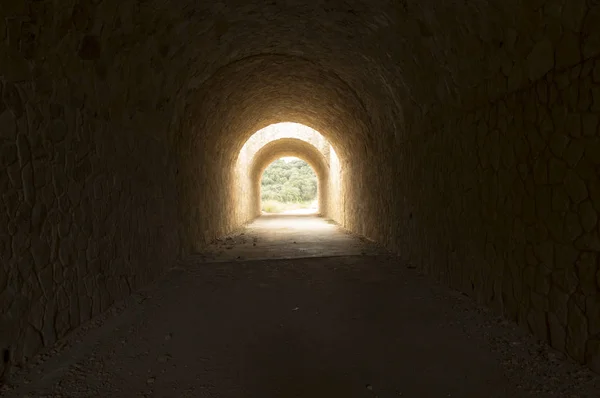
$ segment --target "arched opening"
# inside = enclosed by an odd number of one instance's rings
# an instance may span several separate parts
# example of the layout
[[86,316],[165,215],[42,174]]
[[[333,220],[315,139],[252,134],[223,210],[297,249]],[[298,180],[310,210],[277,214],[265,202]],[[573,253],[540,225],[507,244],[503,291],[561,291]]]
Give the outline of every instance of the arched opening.
[[[225,63],[208,75],[195,77],[195,89],[185,92],[174,122],[181,133],[173,143],[179,154],[177,179],[179,220],[178,235],[182,240],[181,255],[201,252],[207,244],[240,228],[258,215],[250,197],[252,184],[247,176],[249,164],[253,155],[248,145],[254,135],[263,129],[290,123],[301,124],[319,132],[328,143],[323,154],[331,166],[331,190],[328,194],[330,202],[323,210],[324,216],[335,221],[345,229],[374,240],[392,240],[392,232],[398,225],[395,219],[386,216],[387,209],[391,208],[390,193],[398,187],[392,182],[395,171],[383,174],[376,165],[393,160],[391,150],[397,142],[385,138],[387,116],[381,113],[385,109],[374,105],[373,92],[361,90],[374,87],[370,84],[355,86],[359,82],[347,81],[345,74],[302,57],[277,54],[267,54],[258,56],[247,56]],[[227,83],[235,80],[236,86]]]
[[302,124],[294,123],[278,123],[266,127],[258,131],[249,138],[241,149],[237,160],[234,179],[236,188],[236,211],[241,222],[249,222],[262,214],[261,201],[261,185],[262,177],[267,167],[277,160],[286,157],[299,159],[307,164],[314,172],[317,182],[317,196],[316,200],[318,204],[316,214],[339,221],[339,207],[341,195],[341,166],[335,150],[325,137],[315,130]]
[[319,189],[317,176],[313,168],[305,161],[296,157],[280,157],[267,166],[260,177],[260,186],[261,214],[302,214],[307,215],[318,213],[318,193]]

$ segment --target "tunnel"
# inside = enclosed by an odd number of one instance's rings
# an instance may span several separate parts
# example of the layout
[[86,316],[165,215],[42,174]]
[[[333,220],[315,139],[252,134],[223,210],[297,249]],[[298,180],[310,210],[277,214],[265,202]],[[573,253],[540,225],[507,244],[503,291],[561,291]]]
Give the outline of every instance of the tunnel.
[[[600,28],[600,3],[586,0],[485,0],[471,1],[354,0],[188,1],[73,0],[65,3],[45,0],[0,3],[0,272],[0,374],[6,378],[73,333],[166,276],[175,265],[203,252],[210,245],[260,217],[260,176],[269,163],[283,156],[295,156],[311,164],[319,180],[319,213],[346,232],[376,243],[393,256],[394,268],[416,270],[430,281],[458,292],[582,366],[600,373]],[[245,156],[245,144],[262,128],[290,122],[312,129],[323,137],[323,149],[297,137],[278,137]]]

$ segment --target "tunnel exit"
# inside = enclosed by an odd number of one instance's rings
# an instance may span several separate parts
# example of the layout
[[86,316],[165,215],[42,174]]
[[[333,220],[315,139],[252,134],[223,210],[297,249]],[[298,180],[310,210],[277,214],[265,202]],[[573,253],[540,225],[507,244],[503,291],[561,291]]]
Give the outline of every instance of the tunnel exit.
[[262,214],[280,214],[294,215],[306,214],[318,214],[318,181],[317,176],[313,168],[305,161],[296,157],[283,157],[276,160],[267,167],[263,173],[261,180],[261,210]]
[[259,130],[249,137],[240,150],[235,169],[235,204],[240,223],[250,222],[261,216],[270,214],[289,215],[317,215],[341,223],[340,201],[343,196],[342,166],[332,145],[321,133],[307,126],[297,123],[286,122],[273,124]]

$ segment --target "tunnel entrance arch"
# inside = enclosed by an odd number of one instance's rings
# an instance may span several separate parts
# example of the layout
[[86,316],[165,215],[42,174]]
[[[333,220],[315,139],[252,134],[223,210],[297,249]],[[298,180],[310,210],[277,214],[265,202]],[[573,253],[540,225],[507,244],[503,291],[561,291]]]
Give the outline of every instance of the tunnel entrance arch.
[[319,150],[314,146],[302,140],[293,138],[285,138],[270,142],[259,150],[254,157],[250,165],[249,172],[249,177],[252,184],[252,189],[250,193],[251,205],[257,216],[261,214],[261,182],[262,176],[267,167],[276,160],[285,157],[295,157],[304,161],[313,169],[317,177],[317,194],[319,206],[318,214],[323,215],[327,213],[329,190],[329,162]]
[[317,189],[318,207],[317,214],[325,217],[334,218],[339,207],[341,170],[337,154],[329,142],[317,131],[301,124],[293,123],[278,123],[258,131],[246,142],[239,154],[236,169],[237,179],[237,207],[240,212],[239,216],[243,222],[247,222],[261,215],[261,182],[262,176],[267,167],[276,160],[285,157],[294,157],[305,161],[314,171],[317,177]]

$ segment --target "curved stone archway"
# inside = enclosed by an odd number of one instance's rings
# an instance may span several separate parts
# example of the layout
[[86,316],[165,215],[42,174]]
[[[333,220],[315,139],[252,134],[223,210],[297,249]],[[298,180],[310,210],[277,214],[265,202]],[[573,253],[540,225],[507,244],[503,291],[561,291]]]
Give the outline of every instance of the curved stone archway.
[[[377,156],[383,160],[385,144],[377,138],[384,127],[380,115],[382,109],[369,109],[367,104],[373,105],[373,99],[364,100],[371,95],[365,92],[360,95],[336,72],[304,57],[278,54],[264,54],[242,58],[225,65],[198,86],[186,99],[188,112],[180,142],[181,173],[178,184],[182,198],[182,238],[187,241],[186,245],[197,251],[207,241],[231,231],[247,220],[235,193],[239,184],[235,171],[236,157],[247,140],[257,131],[269,125],[287,122],[302,124],[320,132],[335,147],[343,173],[355,176],[351,179],[341,178],[342,192],[348,192],[348,197],[340,201],[345,207],[336,211],[338,223],[363,234],[373,234],[377,228],[369,218],[369,209],[385,208],[385,196],[376,195],[366,186],[385,177],[369,175],[369,163]],[[189,206],[201,202],[205,207]],[[225,199],[220,201],[211,200],[216,196]],[[355,159],[367,159],[365,164]],[[238,82],[234,86],[226,82]],[[387,190],[392,185],[384,184]]]
[[332,188],[329,184],[329,163],[322,152],[314,146],[302,140],[293,138],[282,138],[268,143],[257,152],[250,163],[248,173],[249,183],[252,188],[249,199],[250,203],[250,208],[254,217],[260,215],[261,195],[261,179],[264,171],[273,161],[282,157],[291,156],[296,157],[308,163],[312,168],[317,176],[318,182],[318,190],[319,214],[326,216],[328,212],[330,191]]

